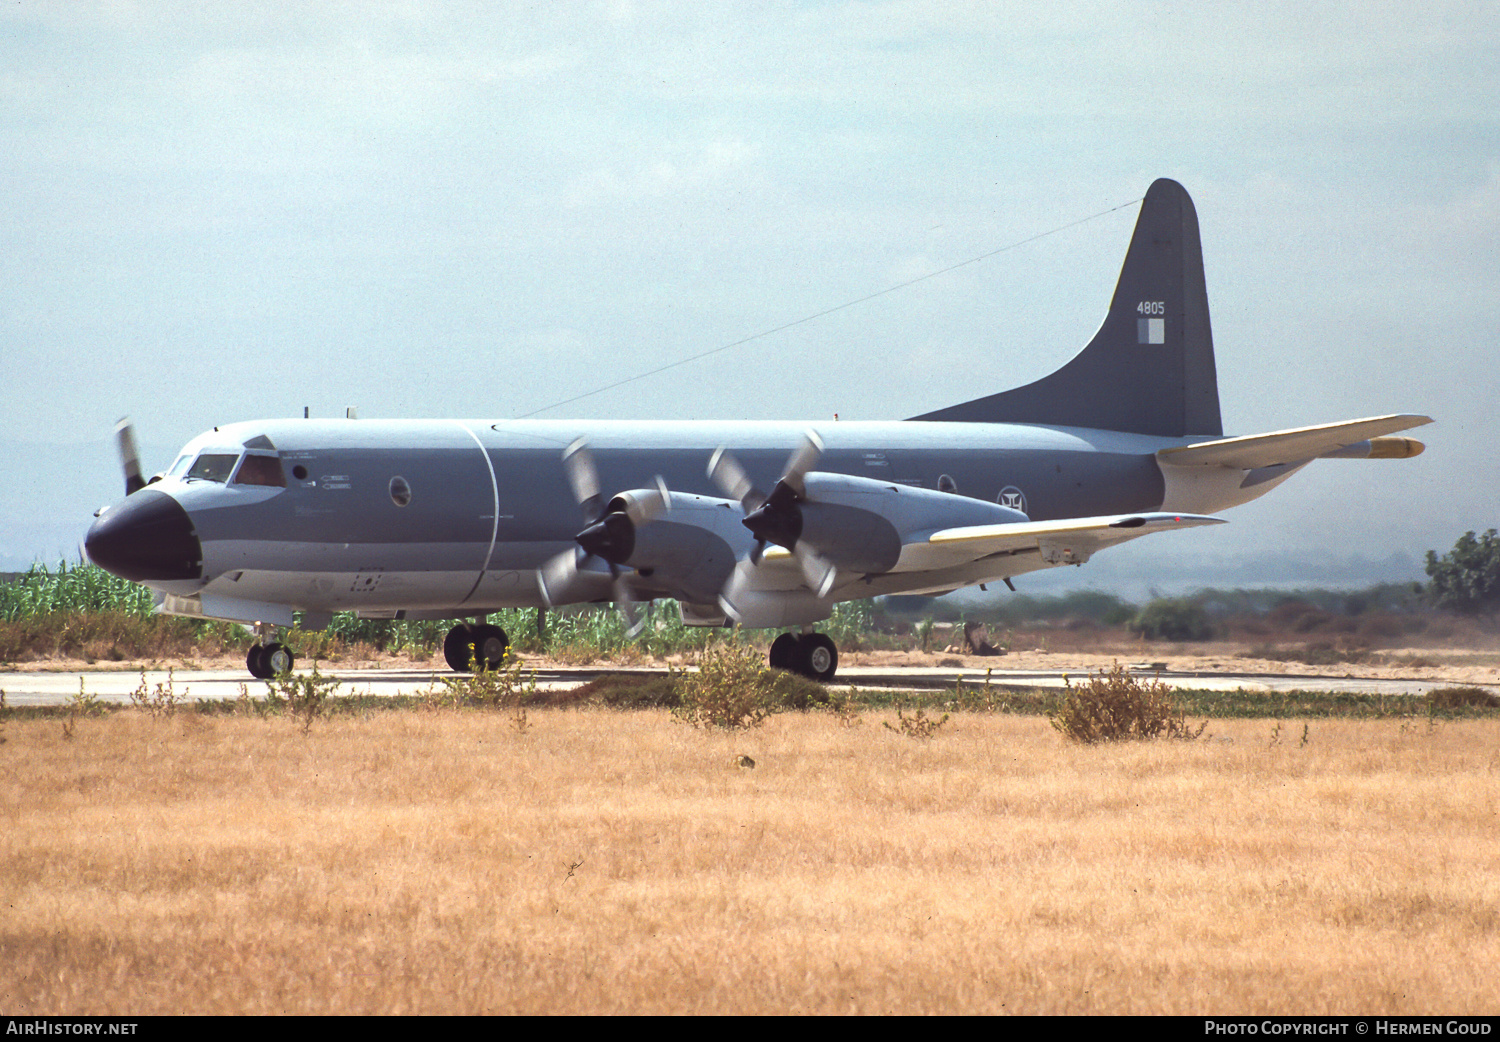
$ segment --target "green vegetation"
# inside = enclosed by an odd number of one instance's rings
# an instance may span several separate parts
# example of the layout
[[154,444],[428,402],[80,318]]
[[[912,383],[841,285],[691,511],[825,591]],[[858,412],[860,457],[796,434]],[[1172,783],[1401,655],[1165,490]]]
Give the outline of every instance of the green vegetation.
[[150,590],[116,577],[91,564],[70,565],[62,561],[55,570],[39,564],[12,582],[0,583],[0,662],[14,662],[26,657],[76,657],[89,662],[134,659],[158,660],[217,654],[247,647],[251,637],[241,628],[226,623],[153,615]]
[[1202,606],[1194,601],[1186,599],[1156,599],[1144,607],[1129,624],[1130,630],[1147,638],[1175,641],[1202,641],[1211,639],[1214,634],[1214,628]]
[[1430,690],[1426,697],[1432,707],[1442,709],[1451,709],[1467,707],[1500,708],[1500,695],[1475,686],[1461,686]]
[[1435,605],[1466,613],[1500,610],[1500,536],[1494,528],[1478,537],[1471,531],[1460,537],[1452,551],[1440,558],[1430,549],[1426,556],[1426,572],[1430,578],[1427,592]]
[[[993,642],[1003,647],[1086,651],[1114,641],[1123,659],[1144,641],[1189,639],[1206,628],[1240,643],[1253,657],[1320,664],[1382,662],[1420,667],[1434,664],[1429,652],[1381,652],[1420,632],[1424,641],[1493,639],[1493,616],[1466,618],[1437,611],[1411,584],[1387,584],[1360,591],[1204,590],[1189,598],[1157,599],[1140,609],[1108,594],[1005,598],[1005,612],[974,611],[971,620],[987,622]],[[972,682],[926,691],[832,690],[760,667],[772,633],[686,627],[670,602],[649,606],[644,634],[632,641],[621,614],[603,605],[540,615],[534,608],[496,612],[489,618],[506,631],[519,658],[543,655],[568,663],[612,662],[624,665],[742,658],[754,662],[755,683],[772,685],[771,707],[836,711],[847,718],[866,708],[896,712],[892,729],[915,734],[904,722],[974,712],[1057,716],[1067,691]],[[251,639],[241,626],[151,614],[150,593],[90,565],[39,566],[0,587],[0,663],[50,658],[171,663],[229,654],[242,656]],[[408,708],[500,709],[517,715],[517,728],[525,729],[524,709],[558,705],[673,709],[708,720],[736,718],[723,691],[693,697],[723,703],[720,708],[682,708],[686,673],[606,674],[571,692],[539,691],[515,662],[494,673],[436,681],[430,690],[392,699],[342,693],[329,686],[319,697],[296,691],[307,711],[292,712],[291,692],[245,695],[243,711],[285,715],[310,723],[320,715]],[[1480,695],[1380,696],[1318,692],[1176,691],[1176,708],[1195,718],[1438,718],[1493,715],[1494,695],[1476,688]],[[845,651],[895,649],[937,652],[962,634],[939,619],[965,620],[951,602],[921,597],[839,604],[823,629]],[[440,661],[441,642],[451,623],[365,620],[344,613],[323,633],[292,632],[286,639],[305,666],[371,656],[377,650],[405,654],[414,662]],[[173,695],[170,682],[148,690],[143,680],[134,703],[154,715],[233,711],[235,703],[187,703]],[[57,713],[74,720],[114,710],[81,693],[72,708],[56,710],[10,708],[3,716]],[[1133,622],[1138,642],[1124,636],[1123,627]],[[1492,532],[1474,546],[1496,544]],[[1112,637],[1099,632],[1104,626],[1119,627]]]
[[117,577],[91,564],[69,564],[64,560],[53,570],[39,563],[14,581],[0,584],[0,621],[10,622],[50,614],[110,612],[141,617],[149,616],[152,608],[151,592],[147,588]]
[[[94,565],[62,563],[53,569],[39,564],[11,583],[0,583],[0,663],[40,657],[76,657],[87,661],[166,660],[245,651],[252,639],[244,628],[232,624],[153,614],[150,590],[113,576]],[[538,608],[510,609],[492,613],[488,620],[504,629],[517,654],[546,654],[577,663],[618,656],[649,658],[675,654],[698,654],[728,639],[767,643],[775,634],[754,632],[737,636],[723,629],[684,626],[674,603],[660,602],[644,606],[647,622],[642,634],[631,639],[623,615],[610,607],[593,606],[547,612],[540,626]],[[452,621],[363,620],[352,613],[338,613],[324,633],[291,630],[285,641],[302,661],[337,657],[342,650],[363,645],[380,652],[404,653],[420,659],[437,654]],[[875,638],[875,610],[868,601],[839,604],[822,628],[841,647],[851,650],[870,646]]]

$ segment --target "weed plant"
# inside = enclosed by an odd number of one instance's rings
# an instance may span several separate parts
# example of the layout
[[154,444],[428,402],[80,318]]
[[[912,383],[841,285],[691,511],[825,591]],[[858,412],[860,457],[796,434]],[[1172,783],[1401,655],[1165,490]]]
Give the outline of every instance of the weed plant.
[[1075,687],[1066,677],[1067,693],[1051,721],[1052,727],[1069,739],[1086,744],[1110,741],[1168,738],[1191,739],[1199,737],[1206,726],[1206,721],[1195,730],[1185,723],[1183,713],[1177,708],[1169,687],[1159,680],[1139,681],[1117,662],[1110,669],[1091,674],[1085,683]]
[[267,703],[283,707],[293,720],[299,722],[303,733],[309,732],[314,722],[328,711],[332,699],[340,684],[338,679],[321,675],[315,662],[312,669],[304,673],[283,673],[267,681],[268,692]]
[[498,669],[487,669],[471,656],[469,674],[438,677],[438,685],[430,686],[424,698],[427,708],[474,708],[510,711],[516,731],[524,735],[530,728],[526,707],[537,700],[537,686],[534,671],[526,673],[514,655],[508,653],[505,660]]
[[145,669],[140,672],[141,680],[138,686],[129,696],[132,705],[147,712],[153,720],[163,716],[169,717],[174,715],[181,697],[174,691],[172,670],[168,669],[167,681],[159,682],[152,688],[148,685]]
[[66,707],[67,713],[62,726],[62,735],[65,740],[73,740],[78,720],[85,717],[96,717],[103,716],[106,710],[106,704],[96,696],[86,692],[83,678],[80,678],[78,693],[72,697]]
[[910,717],[906,715],[902,706],[898,703],[896,707],[898,722],[893,726],[889,721],[883,721],[883,726],[894,733],[918,740],[930,740],[942,726],[949,721],[950,715],[946,713],[938,719],[927,716],[924,709],[919,705]]

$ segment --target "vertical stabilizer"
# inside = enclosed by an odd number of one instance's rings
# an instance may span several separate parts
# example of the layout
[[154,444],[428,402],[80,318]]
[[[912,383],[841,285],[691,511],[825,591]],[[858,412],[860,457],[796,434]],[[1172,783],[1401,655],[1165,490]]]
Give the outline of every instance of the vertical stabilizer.
[[1153,183],[1145,196],[1107,317],[1089,344],[1062,368],[1034,383],[919,416],[915,420],[1037,424],[1092,428],[1172,437],[1223,434],[1198,223],[1194,206],[1185,189],[1173,180],[1161,179]]

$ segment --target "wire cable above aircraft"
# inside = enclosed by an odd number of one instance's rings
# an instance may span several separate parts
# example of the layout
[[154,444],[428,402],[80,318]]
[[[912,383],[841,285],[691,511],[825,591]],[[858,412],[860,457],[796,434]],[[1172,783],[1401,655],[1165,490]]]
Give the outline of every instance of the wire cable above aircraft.
[[1144,201],[1138,198],[971,258],[866,295],[720,346],[646,371],[518,415],[514,419],[526,419],[650,377],[816,320],[971,265],[1107,215]]

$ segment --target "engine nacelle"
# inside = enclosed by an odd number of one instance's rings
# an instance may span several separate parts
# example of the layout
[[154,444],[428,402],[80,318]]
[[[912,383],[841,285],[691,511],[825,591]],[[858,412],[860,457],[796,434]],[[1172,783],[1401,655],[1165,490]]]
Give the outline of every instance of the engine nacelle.
[[[741,505],[731,500],[681,493],[672,493],[670,510],[635,528],[632,551],[619,563],[636,570],[641,578],[640,585],[679,600],[713,604],[739,559],[749,553],[755,542],[743,525]],[[635,490],[617,495],[608,506],[611,511],[618,509],[633,517],[639,502],[655,493]]]
[[799,504],[803,523],[799,542],[817,551],[842,571],[881,575],[895,568],[905,544],[924,540],[931,532],[956,527],[1024,522],[1030,519],[1022,512],[996,504],[941,491],[906,486],[862,477],[816,472],[805,475],[805,499]]

